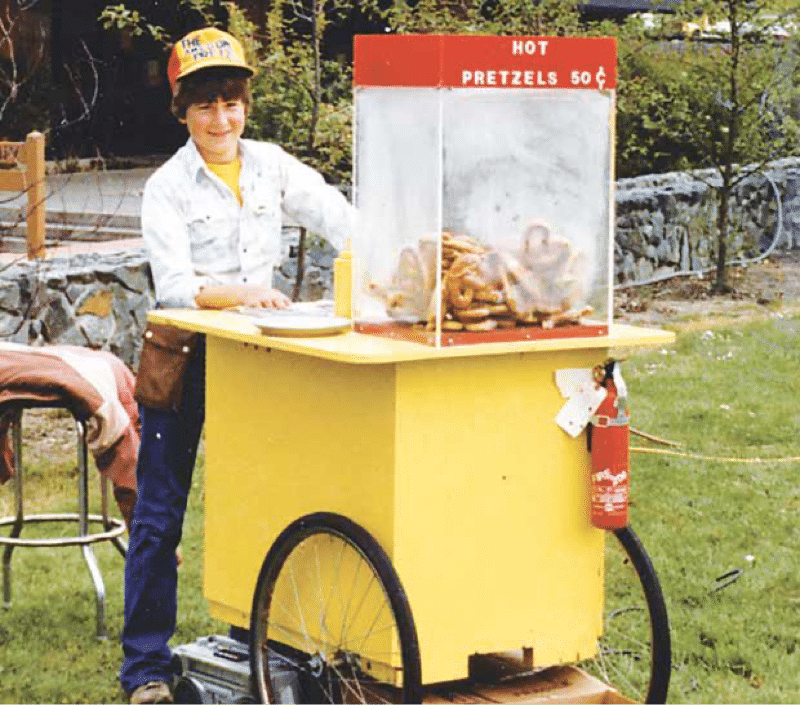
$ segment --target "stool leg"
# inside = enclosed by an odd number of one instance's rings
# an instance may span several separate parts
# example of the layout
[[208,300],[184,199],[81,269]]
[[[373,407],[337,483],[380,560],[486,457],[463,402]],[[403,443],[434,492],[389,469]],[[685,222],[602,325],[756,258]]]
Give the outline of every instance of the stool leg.
[[[107,532],[114,527],[109,519],[108,503],[108,479],[102,476],[100,482],[103,527]],[[120,537],[118,536],[112,539],[114,545],[123,558],[127,555],[127,543]]]
[[[20,536],[24,523],[23,496],[23,474],[21,430],[21,411],[13,418],[12,427],[12,435],[13,451],[15,459],[16,471],[12,479],[14,490],[16,509],[16,517],[9,538],[16,538]],[[3,550],[3,598],[5,607],[11,607],[11,559],[14,546],[8,543]]]
[[[87,536],[89,532],[89,472],[88,451],[85,425],[80,421],[76,419],[76,427],[78,438],[78,459],[79,529],[79,536]],[[94,554],[90,545],[86,544],[81,547],[84,559],[90,572],[95,589],[96,599],[96,623],[98,639],[106,639],[107,635],[105,627],[105,589],[101,573]]]

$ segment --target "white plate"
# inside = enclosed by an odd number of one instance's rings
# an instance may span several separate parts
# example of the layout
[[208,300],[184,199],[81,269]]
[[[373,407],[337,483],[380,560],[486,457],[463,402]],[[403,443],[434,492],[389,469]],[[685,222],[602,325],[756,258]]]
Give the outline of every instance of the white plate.
[[261,333],[267,335],[289,337],[310,337],[336,335],[351,330],[351,322],[350,318],[281,311],[266,311],[257,315],[248,317],[251,322],[258,327]]

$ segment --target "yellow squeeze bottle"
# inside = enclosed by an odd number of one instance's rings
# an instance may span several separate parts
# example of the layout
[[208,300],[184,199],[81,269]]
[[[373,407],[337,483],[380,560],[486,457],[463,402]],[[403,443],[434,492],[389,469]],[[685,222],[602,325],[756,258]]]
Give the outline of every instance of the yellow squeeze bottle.
[[350,240],[348,237],[345,247],[334,261],[333,266],[334,310],[335,315],[350,318],[352,313],[351,306],[351,251]]

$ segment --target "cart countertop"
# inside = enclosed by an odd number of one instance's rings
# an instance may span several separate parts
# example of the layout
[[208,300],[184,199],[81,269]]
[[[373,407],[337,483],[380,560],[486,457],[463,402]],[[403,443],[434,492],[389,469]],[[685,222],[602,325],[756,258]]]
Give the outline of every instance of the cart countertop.
[[352,331],[335,335],[303,338],[264,335],[247,317],[234,312],[188,309],[157,309],[148,313],[149,321],[178,327],[229,340],[353,364],[375,364],[484,355],[498,355],[527,352],[547,352],[559,350],[598,349],[663,345],[673,343],[676,335],[670,331],[636,327],[624,324],[611,324],[608,335],[577,338],[558,338],[448,346],[439,348],[418,343],[359,333]]

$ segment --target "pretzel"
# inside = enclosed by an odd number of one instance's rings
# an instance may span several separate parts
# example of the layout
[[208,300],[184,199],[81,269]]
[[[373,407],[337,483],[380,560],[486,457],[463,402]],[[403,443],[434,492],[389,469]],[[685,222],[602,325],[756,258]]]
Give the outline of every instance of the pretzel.
[[448,231],[442,232],[442,247],[443,251],[448,249],[459,253],[482,254],[486,251],[482,248],[478,242],[473,239],[463,235],[455,236]]
[[470,309],[459,310],[455,311],[455,317],[462,322],[476,322],[487,319],[491,316],[491,311],[487,308],[468,308]]
[[[383,300],[389,316],[397,320],[416,321],[428,331],[436,328],[437,314],[441,315],[441,330],[479,332],[522,325],[548,328],[577,323],[593,309],[579,305],[584,296],[585,253],[575,250],[569,240],[557,234],[543,221],[533,220],[523,232],[519,251],[502,251],[485,247],[473,238],[447,231],[421,236],[416,245],[404,247],[400,252],[391,284],[386,289],[371,283],[369,291]],[[436,271],[441,236],[440,271]]]
[[483,288],[484,283],[479,274],[479,269],[480,256],[475,253],[464,253],[459,255],[449,268],[445,277],[445,284],[449,300],[455,309],[466,309],[473,301],[476,288]]
[[515,319],[517,323],[525,325],[540,325],[542,321],[538,312],[534,311],[525,313],[517,314]]
[[466,323],[464,327],[467,331],[474,332],[487,332],[497,328],[498,324],[494,319],[488,318],[486,320],[474,323]]
[[505,300],[505,295],[503,291],[489,286],[484,286],[474,291],[474,300],[491,304],[499,304]]
[[551,329],[555,327],[566,325],[574,325],[579,324],[582,317],[589,315],[593,312],[593,307],[586,306],[579,309],[573,309],[555,314],[547,318],[542,321],[542,327],[546,329]]
[[519,253],[519,260],[537,281],[538,289],[535,309],[549,317],[565,312],[575,307],[584,297],[584,278],[585,253],[575,250],[569,240],[560,235],[554,234],[550,226],[540,220],[534,220],[528,226],[523,234],[521,247]]
[[497,317],[512,316],[513,318],[513,313],[506,302],[501,304],[496,304],[488,306],[488,309],[491,315]]
[[446,285],[449,300],[453,307],[459,309],[466,309],[472,303],[474,295],[474,290],[466,285],[461,281],[457,279],[448,279]]
[[502,284],[509,309],[519,315],[525,315],[535,310],[541,298],[537,283],[530,272],[522,266],[518,259],[509,254],[505,253],[501,255],[502,263],[505,268],[503,275]]

